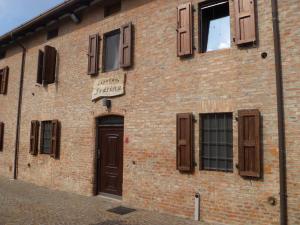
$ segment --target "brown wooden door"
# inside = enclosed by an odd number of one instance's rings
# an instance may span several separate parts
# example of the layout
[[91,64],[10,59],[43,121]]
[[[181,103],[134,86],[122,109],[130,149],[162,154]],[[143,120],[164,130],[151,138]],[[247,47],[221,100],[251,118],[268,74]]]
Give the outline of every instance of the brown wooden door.
[[101,127],[100,125],[98,134],[99,142],[99,149],[100,155],[98,165],[98,181],[98,192],[105,193],[122,196],[123,171],[123,126],[115,126]]

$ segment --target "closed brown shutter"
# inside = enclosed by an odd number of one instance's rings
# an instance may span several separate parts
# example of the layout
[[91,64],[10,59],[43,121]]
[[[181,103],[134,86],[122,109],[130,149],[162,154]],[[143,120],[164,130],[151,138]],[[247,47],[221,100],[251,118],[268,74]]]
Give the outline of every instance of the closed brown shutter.
[[187,3],[187,4],[180,5],[177,10],[178,10],[177,15],[177,55],[180,56],[187,56],[192,54],[193,52],[193,35],[192,37],[193,17],[192,5],[191,3]]
[[4,123],[2,122],[0,122],[0,151],[3,151],[3,146],[4,132]]
[[42,84],[43,82],[43,68],[44,52],[40,50],[39,49],[38,58],[37,73],[37,82],[38,84]]
[[50,84],[55,82],[56,66],[56,58],[57,52],[55,48],[50,46],[45,46],[44,54],[43,71],[43,83],[46,84]]
[[256,110],[240,110],[238,113],[238,134],[239,156],[239,174],[242,176],[251,177],[255,177],[259,178],[261,175],[261,161],[260,138],[260,115],[259,111],[255,109]]
[[131,66],[132,64],[132,23],[127,23],[129,24],[126,24],[121,27],[120,42],[120,67],[122,68],[126,68]]
[[39,130],[39,121],[32,121],[31,123],[30,140],[30,154],[35,155],[39,154],[38,153],[38,146]]
[[187,172],[191,172],[193,169],[193,159],[194,161],[193,152],[193,143],[192,145],[193,137],[193,115],[190,113],[183,113],[181,114],[177,114],[177,169],[180,171]]
[[8,77],[9,73],[9,69],[10,68],[6,67],[2,70],[1,85],[0,90],[0,94],[5,94],[7,93]]
[[99,65],[99,36],[98,34],[94,34],[94,35],[89,36],[89,43],[88,60],[88,74],[90,75],[94,75],[98,73]]
[[57,120],[53,120],[52,123],[52,133],[51,150],[51,157],[58,159],[59,157],[59,149],[60,133],[60,122]]
[[255,8],[255,0],[234,0],[235,4],[235,12],[236,34],[236,43],[239,45],[245,44],[252,43],[256,42],[256,29]]

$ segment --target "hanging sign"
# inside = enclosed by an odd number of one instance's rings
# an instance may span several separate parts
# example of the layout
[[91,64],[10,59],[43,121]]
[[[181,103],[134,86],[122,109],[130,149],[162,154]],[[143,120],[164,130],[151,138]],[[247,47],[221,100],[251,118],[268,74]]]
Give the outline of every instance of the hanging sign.
[[100,98],[107,97],[119,96],[124,94],[125,92],[125,76],[124,74],[120,74],[118,75],[110,75],[109,77],[105,78],[100,78],[95,81],[94,84],[92,96],[92,101],[94,101]]

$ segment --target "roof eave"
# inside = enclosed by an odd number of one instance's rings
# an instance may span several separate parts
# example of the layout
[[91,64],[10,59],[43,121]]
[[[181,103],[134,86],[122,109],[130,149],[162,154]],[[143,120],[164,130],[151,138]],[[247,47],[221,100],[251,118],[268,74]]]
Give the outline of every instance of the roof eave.
[[33,32],[33,33],[38,31],[42,29],[40,28],[44,28],[52,21],[57,20],[57,21],[61,18],[66,17],[63,15],[74,13],[74,11],[80,7],[84,6],[89,7],[87,6],[93,5],[97,3],[103,2],[105,0],[69,0],[64,2],[45,12],[12,30],[1,36],[0,37],[0,48],[5,47],[10,44],[14,42],[18,37],[22,37],[29,33]]

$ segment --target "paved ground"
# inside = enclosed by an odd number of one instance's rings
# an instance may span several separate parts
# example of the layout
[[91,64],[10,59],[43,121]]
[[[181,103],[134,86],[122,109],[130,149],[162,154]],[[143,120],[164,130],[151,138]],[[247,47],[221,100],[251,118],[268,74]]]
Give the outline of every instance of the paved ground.
[[105,211],[122,204],[120,202],[99,197],[87,197],[64,192],[52,191],[48,189],[19,181],[12,180],[0,177],[0,225],[70,225],[139,225],[203,225],[202,223],[148,211],[144,210],[140,210],[121,216]]

